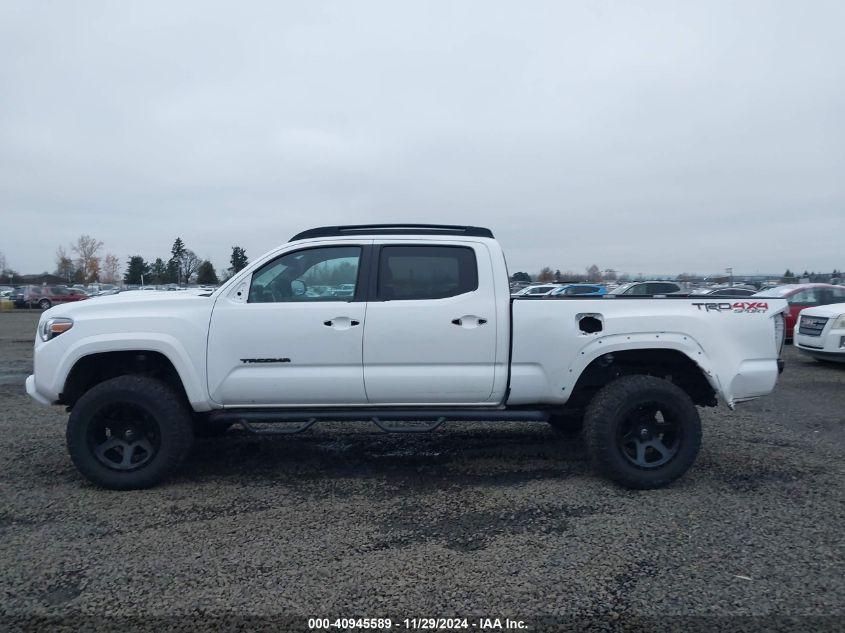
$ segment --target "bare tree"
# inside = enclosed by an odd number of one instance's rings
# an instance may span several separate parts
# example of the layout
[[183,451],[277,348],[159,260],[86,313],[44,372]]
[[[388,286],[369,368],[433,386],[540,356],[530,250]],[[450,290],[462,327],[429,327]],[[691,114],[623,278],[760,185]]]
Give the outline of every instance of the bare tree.
[[97,254],[102,247],[104,243],[84,233],[77,239],[76,243],[71,246],[71,250],[77,255],[77,268],[82,271],[87,281],[91,282],[98,279],[100,272],[100,261]]
[[113,253],[109,253],[104,257],[102,271],[102,281],[109,283],[114,283],[118,281],[120,270],[120,263],[117,257]]
[[593,264],[586,269],[587,281],[594,282],[598,282],[602,280],[601,272],[597,265]]
[[203,261],[190,249],[185,249],[181,254],[178,259],[180,271],[180,277],[186,284],[190,283],[191,279],[198,270]]
[[539,273],[536,278],[538,282],[544,283],[548,283],[554,281],[554,273],[550,267],[543,267]]
[[58,246],[56,253],[56,267],[55,274],[63,278],[70,283],[74,273],[74,267],[72,259],[67,254],[65,250],[62,246]]

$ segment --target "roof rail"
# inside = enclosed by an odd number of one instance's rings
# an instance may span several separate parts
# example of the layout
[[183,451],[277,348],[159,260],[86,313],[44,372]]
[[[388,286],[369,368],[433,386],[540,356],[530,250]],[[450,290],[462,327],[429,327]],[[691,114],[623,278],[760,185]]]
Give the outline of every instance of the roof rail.
[[410,224],[395,223],[389,224],[344,225],[313,228],[294,235],[289,241],[295,241],[305,239],[321,237],[361,235],[454,235],[493,238],[492,230],[486,228],[471,226],[424,224]]

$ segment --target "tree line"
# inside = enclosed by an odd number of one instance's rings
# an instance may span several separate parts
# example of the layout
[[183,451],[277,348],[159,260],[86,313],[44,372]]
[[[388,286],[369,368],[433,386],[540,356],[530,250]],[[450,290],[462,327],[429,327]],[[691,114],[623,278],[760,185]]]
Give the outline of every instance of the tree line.
[[[151,285],[196,283],[206,285],[217,285],[221,280],[212,263],[207,259],[200,259],[194,251],[187,247],[180,236],[174,240],[168,259],[158,257],[149,263],[141,254],[129,256],[122,278],[123,283],[130,285]],[[68,284],[116,283],[121,280],[121,267],[119,259],[112,253],[101,254],[104,243],[86,234],[79,237],[70,247],[70,254],[61,246],[57,248],[54,274],[66,280]],[[224,280],[244,268],[249,263],[245,250],[239,246],[233,246],[230,261],[231,265],[223,273]]]
[[[184,285],[192,282],[203,285],[217,285],[222,281],[209,259],[200,259],[191,249],[187,248],[181,237],[177,237],[172,245],[169,258],[166,262],[159,256],[152,263],[148,262],[140,255],[130,256],[123,279],[126,285],[152,285],[173,284]],[[229,266],[222,275],[222,280],[227,279],[244,268],[249,263],[245,250],[239,246],[233,246]]]
[[563,271],[546,266],[533,276],[523,271],[516,272],[511,277],[511,281],[526,283],[536,282],[543,283],[567,283],[613,281],[627,281],[630,277],[626,274],[617,275],[616,271],[611,269],[601,270],[597,265],[593,264],[586,268],[584,273],[576,273],[569,270]]

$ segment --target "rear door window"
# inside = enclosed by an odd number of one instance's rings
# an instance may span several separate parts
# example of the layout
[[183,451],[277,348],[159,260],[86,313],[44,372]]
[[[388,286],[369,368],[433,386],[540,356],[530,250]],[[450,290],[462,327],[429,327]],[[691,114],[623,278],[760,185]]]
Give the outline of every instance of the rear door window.
[[474,291],[478,288],[478,272],[475,254],[473,248],[458,246],[383,246],[381,250],[378,273],[377,296],[378,300],[409,300],[440,299],[455,296]]

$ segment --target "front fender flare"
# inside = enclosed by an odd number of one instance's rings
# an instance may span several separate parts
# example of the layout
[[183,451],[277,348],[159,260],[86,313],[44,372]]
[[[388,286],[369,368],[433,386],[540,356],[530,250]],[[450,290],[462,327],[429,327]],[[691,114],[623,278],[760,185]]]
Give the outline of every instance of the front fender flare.
[[56,373],[57,379],[57,391],[61,391],[72,369],[80,359],[93,354],[126,351],[147,351],[160,353],[171,362],[179,376],[189,402],[195,411],[211,411],[206,385],[202,377],[192,362],[188,352],[176,337],[161,333],[144,333],[143,335],[135,333],[113,333],[87,337],[75,342],[63,356]]

